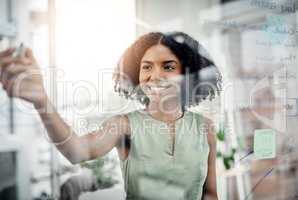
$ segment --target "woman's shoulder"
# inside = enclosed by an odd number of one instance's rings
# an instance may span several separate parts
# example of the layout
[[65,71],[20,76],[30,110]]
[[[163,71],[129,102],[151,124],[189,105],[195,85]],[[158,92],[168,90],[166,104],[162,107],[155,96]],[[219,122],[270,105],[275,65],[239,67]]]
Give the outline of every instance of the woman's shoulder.
[[143,113],[145,111],[141,109],[138,109],[130,111],[117,115],[125,118],[128,120],[133,117],[135,117]]
[[214,144],[216,142],[215,133],[215,125],[211,117],[205,115],[199,112],[194,111],[190,110],[192,111],[188,111],[191,115],[200,120],[203,124],[204,131],[206,131],[208,140],[209,145],[210,144]]
[[143,111],[138,109],[139,110],[135,110],[119,114],[114,115],[108,118],[108,120],[106,122],[115,124],[115,126],[119,127],[120,125],[121,129],[128,130],[130,129],[130,125],[132,120],[135,120],[136,116],[140,114]]
[[109,117],[105,120],[103,122],[102,127],[108,127],[116,129],[119,132],[125,134],[130,134],[130,129],[129,120],[127,114],[117,114]]
[[201,122],[208,124],[212,124],[213,122],[211,119],[211,117],[207,116],[204,114],[200,112],[192,110],[187,110],[187,114],[188,113],[193,116],[197,118],[199,118],[203,121]]
[[119,121],[117,120],[127,121],[128,123],[129,118],[133,115],[137,115],[137,114],[142,112],[142,110],[138,109],[139,110],[135,110],[122,113],[114,115],[109,118],[110,120]]
[[208,116],[202,116],[203,118],[204,125],[204,129],[206,130],[208,142],[210,146],[214,146],[216,142],[215,127],[215,125],[212,119]]
[[197,111],[191,110],[187,110],[185,111],[186,115],[190,115],[191,117],[196,119],[202,122],[205,122],[205,118],[203,114]]

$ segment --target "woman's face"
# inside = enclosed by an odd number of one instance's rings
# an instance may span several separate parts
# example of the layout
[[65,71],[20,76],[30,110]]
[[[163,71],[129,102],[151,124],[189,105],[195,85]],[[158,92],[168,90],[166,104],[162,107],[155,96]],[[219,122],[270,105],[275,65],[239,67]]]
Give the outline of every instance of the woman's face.
[[149,48],[145,53],[141,61],[140,65],[139,82],[142,89],[147,96],[151,99],[152,96],[162,96],[170,94],[176,93],[179,85],[179,81],[181,77],[182,73],[182,67],[181,63],[177,57],[172,53],[170,49],[160,43]]

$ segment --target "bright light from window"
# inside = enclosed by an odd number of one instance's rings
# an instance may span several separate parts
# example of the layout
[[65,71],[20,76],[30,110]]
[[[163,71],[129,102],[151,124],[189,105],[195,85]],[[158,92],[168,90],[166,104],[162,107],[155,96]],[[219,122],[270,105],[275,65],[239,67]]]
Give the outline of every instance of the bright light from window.
[[[135,39],[135,4],[134,0],[110,0],[106,1],[92,0],[58,0],[56,5],[57,9],[56,14],[56,43],[57,67],[65,72],[63,80],[75,82],[81,80],[87,81],[98,86],[98,71],[101,69],[114,68],[123,52]],[[106,86],[112,86],[112,81],[110,78],[110,82],[105,82]]]

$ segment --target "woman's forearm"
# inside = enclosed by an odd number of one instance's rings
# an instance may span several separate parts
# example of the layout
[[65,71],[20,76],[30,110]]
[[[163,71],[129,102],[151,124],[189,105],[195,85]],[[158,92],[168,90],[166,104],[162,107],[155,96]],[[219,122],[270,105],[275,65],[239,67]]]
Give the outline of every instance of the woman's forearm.
[[54,106],[50,101],[47,95],[43,100],[38,103],[35,103],[34,106],[37,110],[44,125],[47,131],[47,133],[51,143],[55,144],[58,149],[71,163],[76,163],[88,159],[89,157],[87,148],[83,148],[81,139],[78,137],[70,126],[66,124],[64,120],[60,116],[56,110]]

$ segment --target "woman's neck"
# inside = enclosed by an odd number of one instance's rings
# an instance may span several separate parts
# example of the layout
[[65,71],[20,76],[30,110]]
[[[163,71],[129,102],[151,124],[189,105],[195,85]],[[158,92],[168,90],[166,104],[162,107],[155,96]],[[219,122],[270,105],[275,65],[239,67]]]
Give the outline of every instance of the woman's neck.
[[165,102],[157,101],[159,102],[153,101],[151,101],[145,110],[155,119],[168,123],[173,122],[179,119],[184,115],[181,104],[179,101],[169,101]]

